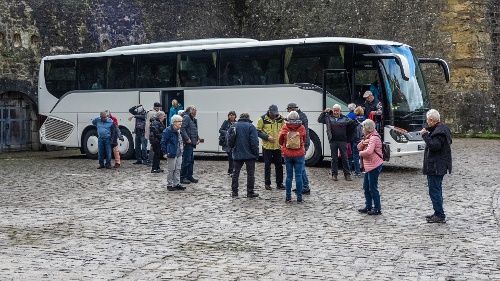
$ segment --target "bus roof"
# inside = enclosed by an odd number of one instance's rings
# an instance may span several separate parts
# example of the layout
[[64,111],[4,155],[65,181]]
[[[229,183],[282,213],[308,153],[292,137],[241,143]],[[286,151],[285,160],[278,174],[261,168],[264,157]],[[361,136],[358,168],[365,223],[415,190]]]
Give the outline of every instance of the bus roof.
[[[397,42],[382,40],[341,37],[317,37],[314,38],[280,39],[281,40],[260,41],[252,39],[240,38],[214,39],[204,39],[164,42],[140,45],[126,46],[114,48],[104,52],[87,53],[63,55],[47,56],[42,59],[46,60],[80,58],[93,57],[101,57],[121,55],[151,54],[158,53],[180,52],[202,50],[212,50],[237,48],[252,47],[290,45],[320,43],[340,43],[366,45],[374,46],[375,45],[391,45],[400,46],[405,44]],[[234,39],[235,42],[226,42]]]

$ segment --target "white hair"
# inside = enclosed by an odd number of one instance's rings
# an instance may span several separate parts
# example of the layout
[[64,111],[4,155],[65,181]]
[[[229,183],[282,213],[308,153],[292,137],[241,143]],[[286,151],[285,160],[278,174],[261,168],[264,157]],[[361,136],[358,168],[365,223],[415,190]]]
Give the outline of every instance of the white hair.
[[370,132],[374,131],[376,126],[374,121],[370,119],[366,119],[366,120],[362,122],[362,126],[365,131]]
[[171,123],[173,123],[177,121],[181,121],[184,119],[179,115],[173,115],[171,119]]
[[290,111],[287,116],[287,120],[298,120],[299,118],[299,114],[295,111]]
[[351,102],[348,106],[348,110],[351,111],[352,111],[356,108],[356,104],[352,103]]
[[430,109],[426,114],[426,118],[433,121],[434,122],[440,122],[440,115],[438,111],[434,109]]
[[156,112],[156,118],[161,119],[159,118],[165,117],[165,112],[161,111],[157,111],[159,112]]
[[338,104],[334,104],[332,108],[335,109],[336,108],[341,110],[341,106]]

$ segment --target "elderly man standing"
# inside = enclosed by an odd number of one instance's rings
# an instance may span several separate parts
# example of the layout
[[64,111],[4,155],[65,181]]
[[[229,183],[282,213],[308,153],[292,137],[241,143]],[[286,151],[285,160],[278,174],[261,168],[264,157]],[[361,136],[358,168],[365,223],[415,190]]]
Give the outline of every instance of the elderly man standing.
[[383,109],[382,103],[377,99],[376,99],[371,91],[366,91],[363,95],[363,97],[366,101],[364,105],[364,113],[366,118],[368,119],[372,119],[375,123],[377,132],[380,132],[380,126],[382,121]]
[[265,173],[265,188],[270,191],[271,187],[271,163],[274,161],[276,178],[277,189],[286,189],[283,183],[283,168],[281,151],[278,139],[280,131],[285,121],[283,117],[279,114],[277,106],[273,104],[269,108],[267,113],[259,118],[256,127],[259,136],[262,140],[262,149],[264,161]]
[[344,176],[347,181],[351,181],[351,178],[348,164],[347,143],[348,137],[347,132],[354,131],[351,126],[355,126],[355,121],[341,114],[341,107],[338,103],[333,106],[333,111],[327,108],[322,112],[318,118],[318,122],[321,123],[326,124],[328,137],[330,143],[332,163],[331,164],[332,176],[334,181],[338,181],[338,151],[340,151],[342,162]]
[[[147,111],[145,119],[145,137],[148,138],[150,137],[150,128],[152,120],[156,118],[156,114],[160,111],[162,106],[160,102],[155,102],[152,110]],[[143,163],[149,165],[152,163],[154,156],[154,149],[151,148],[149,152],[147,161]],[[152,145],[151,140],[150,143]]]
[[197,110],[194,106],[189,106],[184,112],[182,117],[183,117],[181,129],[181,133],[182,139],[184,143],[184,149],[182,158],[181,173],[180,177],[183,184],[196,183],[199,181],[193,177],[194,163],[194,150],[199,143],[200,143],[200,139],[198,133],[198,128],[196,116]]
[[[104,112],[100,112],[100,116],[95,118],[92,122],[93,125],[96,126],[98,135],[98,157],[99,165],[98,169],[101,169],[105,167],[110,170],[111,166],[111,155],[112,151],[111,144],[111,139],[114,133],[115,127],[114,123],[112,119],[108,117],[106,111],[102,111]],[[104,166],[104,155],[106,155],[106,162]]]

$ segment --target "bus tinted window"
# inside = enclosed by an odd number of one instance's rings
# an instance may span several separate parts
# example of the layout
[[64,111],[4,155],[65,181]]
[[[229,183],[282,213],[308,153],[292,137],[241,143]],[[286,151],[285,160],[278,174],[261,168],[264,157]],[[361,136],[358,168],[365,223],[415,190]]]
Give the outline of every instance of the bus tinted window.
[[59,98],[67,92],[70,91],[75,90],[76,84],[76,67],[75,60],[54,60],[50,61],[45,61],[45,79],[47,90],[53,95],[58,98]]
[[138,67],[138,72],[137,77],[138,87],[144,88],[172,87],[176,85],[176,77],[175,73],[176,63],[176,58],[175,54],[149,54],[147,55],[142,55],[136,56]]
[[276,84],[281,83],[280,69],[281,54],[281,47],[261,47],[259,48],[229,49],[220,51],[220,65],[221,85],[225,86],[234,85],[255,85]]
[[303,45],[287,47],[285,50],[285,83],[309,83],[319,85],[323,85],[323,69],[344,69],[344,45],[332,44],[305,44]]
[[106,71],[106,66],[107,58],[85,58],[79,60],[79,72],[78,76],[79,88],[81,90],[94,90],[105,89],[106,87],[105,81],[106,81],[105,75]]
[[201,52],[192,52],[178,55],[177,60],[179,72],[177,76],[176,86],[186,87],[207,86],[215,86],[217,79],[216,65],[217,59],[217,52],[203,51]]
[[135,79],[134,70],[135,58],[131,56],[116,56],[114,57],[108,57],[107,65],[108,71],[107,84],[109,89],[120,89],[135,88]]

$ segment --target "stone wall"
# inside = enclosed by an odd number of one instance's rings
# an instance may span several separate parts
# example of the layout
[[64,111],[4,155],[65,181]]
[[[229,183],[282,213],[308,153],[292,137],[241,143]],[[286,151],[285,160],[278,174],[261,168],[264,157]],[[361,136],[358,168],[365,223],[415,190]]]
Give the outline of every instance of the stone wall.
[[116,46],[174,40],[221,37],[247,37],[262,40],[302,37],[331,36],[361,37],[392,40],[406,43],[414,47],[419,57],[439,57],[448,61],[451,71],[451,81],[446,85],[441,68],[435,65],[423,65],[431,95],[432,106],[441,112],[444,120],[458,133],[500,132],[499,115],[500,66],[499,53],[500,48],[499,5],[498,0],[422,0],[418,1],[398,0],[344,1],[322,0],[299,1],[293,0],[185,0],[181,1],[121,0],[0,0],[0,94],[7,91],[21,91],[36,100],[36,82],[38,63],[42,56],[66,53],[101,51]]

